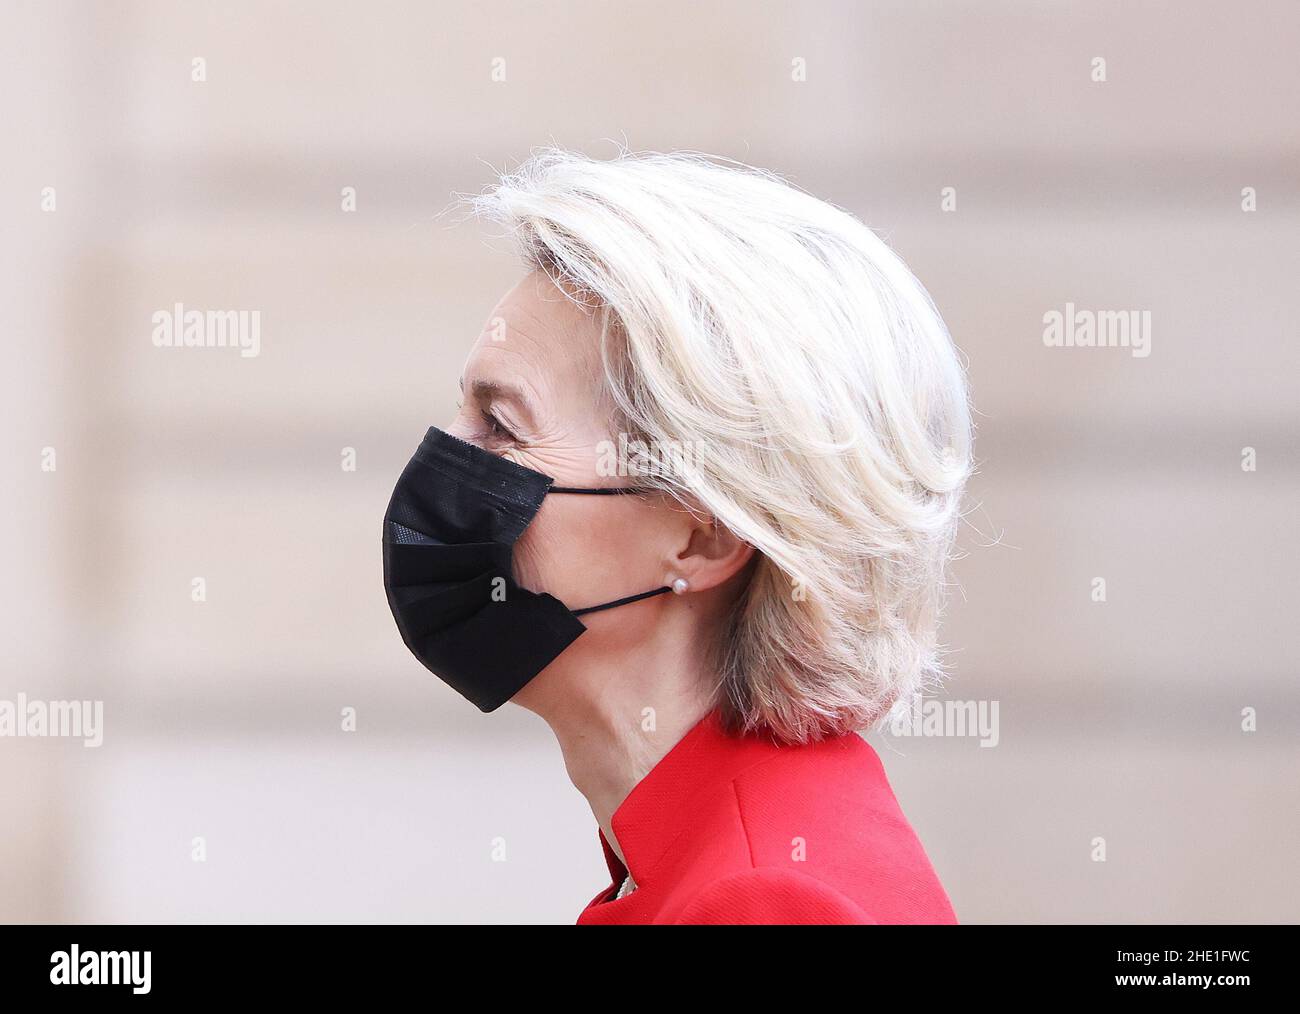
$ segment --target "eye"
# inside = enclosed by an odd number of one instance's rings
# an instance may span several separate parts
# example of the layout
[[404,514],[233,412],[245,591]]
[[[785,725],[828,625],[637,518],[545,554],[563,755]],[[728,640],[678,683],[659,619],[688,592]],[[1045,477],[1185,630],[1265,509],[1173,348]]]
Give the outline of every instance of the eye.
[[494,438],[506,440],[515,440],[514,434],[491,412],[487,410],[481,410],[481,416],[487,427],[489,435]]

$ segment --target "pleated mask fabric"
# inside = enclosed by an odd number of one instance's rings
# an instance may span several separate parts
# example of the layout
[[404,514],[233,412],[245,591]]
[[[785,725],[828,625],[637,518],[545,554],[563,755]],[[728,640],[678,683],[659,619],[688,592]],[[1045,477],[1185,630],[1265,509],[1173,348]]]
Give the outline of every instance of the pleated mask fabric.
[[553,479],[431,426],[397,482],[383,522],[384,582],[389,605],[406,647],[429,670],[484,712],[492,712],[511,698],[587,629],[578,616],[670,591],[667,586],[574,612],[552,595],[520,588],[513,574],[513,546],[536,515],[548,493],[639,493],[634,487],[579,488],[553,486]]

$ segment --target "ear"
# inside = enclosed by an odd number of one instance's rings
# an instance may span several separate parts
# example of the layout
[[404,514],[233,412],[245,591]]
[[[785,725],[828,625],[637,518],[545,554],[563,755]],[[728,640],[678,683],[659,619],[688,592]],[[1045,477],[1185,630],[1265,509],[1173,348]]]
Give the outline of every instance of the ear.
[[722,585],[745,567],[754,556],[754,547],[737,536],[715,519],[706,515],[689,513],[690,523],[685,543],[669,563],[671,570],[670,579],[683,578],[688,581],[691,591],[702,591]]

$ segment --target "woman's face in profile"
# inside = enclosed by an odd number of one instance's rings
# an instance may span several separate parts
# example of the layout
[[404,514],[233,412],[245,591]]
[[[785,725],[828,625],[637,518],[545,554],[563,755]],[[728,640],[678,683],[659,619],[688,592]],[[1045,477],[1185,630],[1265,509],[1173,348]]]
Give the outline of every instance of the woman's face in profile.
[[[461,378],[462,402],[449,433],[555,479],[557,485],[590,487],[633,485],[633,478],[600,474],[598,464],[602,441],[617,442],[612,406],[600,382],[599,323],[540,272],[531,272],[496,305],[472,349]],[[550,593],[574,610],[672,582],[668,566],[679,512],[667,508],[663,497],[550,495],[514,547],[515,578],[525,589]],[[608,652],[637,644],[658,611],[653,607],[619,611],[621,616],[593,614],[585,620],[589,631],[514,699],[523,705],[554,686],[553,673],[577,669],[597,651]]]

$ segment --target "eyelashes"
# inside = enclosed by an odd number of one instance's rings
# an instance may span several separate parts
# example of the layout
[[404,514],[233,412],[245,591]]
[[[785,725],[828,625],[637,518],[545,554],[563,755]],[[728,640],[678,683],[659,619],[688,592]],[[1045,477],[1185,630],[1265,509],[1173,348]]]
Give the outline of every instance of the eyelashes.
[[494,438],[514,441],[516,436],[499,419],[494,413],[482,409],[480,416],[488,428],[489,434]]
[[[494,413],[487,409],[480,409],[478,415],[486,435],[489,439],[504,442],[517,442],[517,437]],[[463,401],[458,401],[457,406],[458,410],[463,410],[464,406]]]

